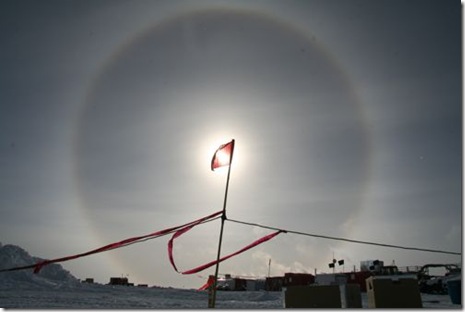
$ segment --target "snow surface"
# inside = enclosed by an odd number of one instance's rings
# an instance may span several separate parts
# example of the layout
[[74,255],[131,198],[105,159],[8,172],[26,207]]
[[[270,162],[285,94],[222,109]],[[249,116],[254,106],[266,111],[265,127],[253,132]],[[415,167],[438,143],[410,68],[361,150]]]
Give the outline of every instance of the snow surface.
[[[116,286],[97,284],[82,283],[58,264],[53,264],[45,267],[39,274],[33,274],[32,270],[28,270],[0,273],[0,308],[39,309],[59,308],[64,309],[161,309],[206,309],[208,305],[208,292],[189,289],[183,289],[151,287]],[[219,291],[217,294],[216,307],[230,309],[283,309],[283,292],[256,291],[243,291],[239,292],[225,291]],[[0,269],[31,264],[38,260],[19,247],[11,245],[0,245]],[[462,306],[452,304],[448,295],[430,295],[422,294],[424,308],[458,309]],[[367,296],[363,292],[362,297],[362,307],[367,308]]]
[[[0,306],[4,308],[82,308],[97,309],[101,308],[118,309],[133,309],[188,308],[203,309],[208,307],[208,295],[206,291],[189,290],[185,289],[155,288],[145,288],[121,286],[97,285],[83,285],[79,287],[70,287],[50,288],[42,290],[32,289],[2,289],[0,296]],[[218,292],[216,308],[248,308],[252,309],[259,308],[282,308],[281,292]]]
[[[147,309],[204,309],[208,307],[208,295],[206,291],[166,288],[147,288],[90,284],[65,285],[48,286],[40,288],[29,287],[0,288],[0,307],[5,308],[36,309],[49,309],[53,308],[70,309]],[[219,291],[217,295],[216,307],[231,309],[283,309],[283,297],[282,292],[253,291],[231,292]],[[449,297],[444,295],[422,295],[424,308],[459,309],[460,305],[452,304]],[[363,307],[367,309],[367,301],[366,294],[362,294]]]

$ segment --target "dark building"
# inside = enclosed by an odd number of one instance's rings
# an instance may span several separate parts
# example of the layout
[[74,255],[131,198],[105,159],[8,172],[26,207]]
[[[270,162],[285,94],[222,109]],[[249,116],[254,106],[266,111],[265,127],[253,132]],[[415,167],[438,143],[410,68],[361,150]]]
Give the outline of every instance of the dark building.
[[128,278],[124,277],[111,277],[110,280],[109,285],[118,285],[131,286],[135,285],[133,283],[129,283],[128,280]]
[[267,277],[265,283],[265,290],[270,291],[281,291],[284,281],[284,277],[280,276],[278,277]]
[[283,286],[304,286],[309,285],[314,283],[315,279],[315,278],[312,274],[304,273],[285,273],[283,282]]
[[360,290],[361,292],[365,292],[367,291],[366,286],[366,279],[371,276],[374,275],[369,271],[362,271],[358,272],[344,273],[347,277],[347,284],[357,284],[360,286]]

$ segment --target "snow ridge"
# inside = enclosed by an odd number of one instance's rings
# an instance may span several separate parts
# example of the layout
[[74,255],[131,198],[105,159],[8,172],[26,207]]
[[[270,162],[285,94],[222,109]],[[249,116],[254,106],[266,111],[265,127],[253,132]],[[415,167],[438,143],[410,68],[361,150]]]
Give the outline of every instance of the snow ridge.
[[[51,287],[76,286],[80,281],[68,271],[58,264],[50,264],[43,267],[43,268],[38,274],[34,274],[32,269],[21,270],[17,271],[5,272],[0,272],[0,288],[15,288],[19,287],[36,288]],[[25,250],[18,246],[9,244],[3,245],[0,242],[0,269],[7,269],[15,267],[30,265],[38,262],[44,260],[40,258],[32,256]]]

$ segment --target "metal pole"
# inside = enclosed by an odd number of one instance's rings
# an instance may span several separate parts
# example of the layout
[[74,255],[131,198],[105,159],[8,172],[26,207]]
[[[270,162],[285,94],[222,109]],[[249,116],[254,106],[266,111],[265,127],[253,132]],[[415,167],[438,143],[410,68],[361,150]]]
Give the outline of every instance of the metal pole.
[[226,219],[226,207],[228,191],[229,186],[230,174],[234,149],[235,140],[233,138],[232,143],[232,147],[231,151],[229,164],[227,177],[226,184],[222,215],[221,220],[221,226],[220,231],[218,248],[217,257],[217,262],[215,272],[215,276],[213,286],[213,296],[210,307],[208,308],[215,308],[216,299],[217,283],[219,268],[219,263],[221,252],[222,238],[223,236],[224,222]]
[[271,262],[271,258],[270,257],[269,262],[268,267],[269,265],[268,272],[268,277],[270,277]]
[[335,272],[335,264],[334,251],[333,253],[333,261],[332,259],[333,265],[333,275]]

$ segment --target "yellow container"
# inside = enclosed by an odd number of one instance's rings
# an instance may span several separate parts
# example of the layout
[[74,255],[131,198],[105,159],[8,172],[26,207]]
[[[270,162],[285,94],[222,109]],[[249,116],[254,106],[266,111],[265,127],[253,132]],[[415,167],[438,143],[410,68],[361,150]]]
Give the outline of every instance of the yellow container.
[[368,304],[368,308],[422,308],[422,302],[417,279],[413,276],[392,275],[390,276],[373,276],[366,279]]

